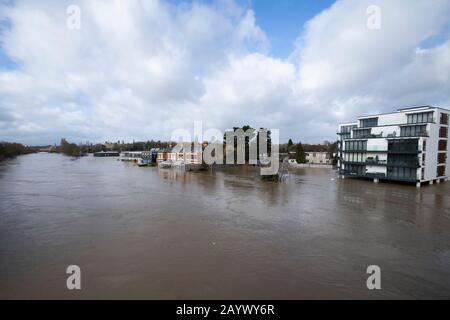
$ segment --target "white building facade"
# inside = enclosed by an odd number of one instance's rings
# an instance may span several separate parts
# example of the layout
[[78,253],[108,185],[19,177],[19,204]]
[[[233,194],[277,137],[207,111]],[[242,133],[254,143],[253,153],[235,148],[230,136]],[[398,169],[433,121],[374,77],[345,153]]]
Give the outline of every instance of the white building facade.
[[369,116],[359,117],[357,122],[339,125],[338,167],[342,176],[373,178],[376,183],[381,179],[416,183],[418,187],[423,182],[440,182],[448,179],[450,166],[448,135],[450,110],[428,106],[421,107],[400,109],[396,112]]

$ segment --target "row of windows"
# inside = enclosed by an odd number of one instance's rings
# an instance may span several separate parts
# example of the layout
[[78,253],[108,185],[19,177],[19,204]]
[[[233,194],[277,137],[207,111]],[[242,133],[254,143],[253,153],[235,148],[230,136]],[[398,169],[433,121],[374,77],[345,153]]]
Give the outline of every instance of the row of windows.
[[426,136],[427,136],[426,125],[419,125],[417,126],[409,126],[401,127],[401,136],[404,137]]
[[365,162],[367,157],[368,156],[364,153],[345,153],[343,156],[343,160],[349,162]]
[[361,123],[361,127],[364,128],[374,127],[378,126],[378,118],[370,118],[368,119],[364,119],[360,120]]
[[388,166],[412,166],[414,167],[419,165],[419,160],[417,156],[418,155],[400,154],[390,154],[388,157],[388,163],[387,161]]
[[366,150],[367,148],[367,141],[345,141],[345,150],[347,151],[351,151],[355,150],[357,151],[362,150]]
[[407,117],[407,122],[408,124],[421,123],[426,123],[433,122],[433,112],[427,112],[425,113],[408,114]]
[[388,145],[388,150],[391,151],[417,151],[418,149],[418,140],[416,139],[400,139],[398,140],[389,140]]
[[347,125],[345,126],[341,126],[341,133],[350,133],[353,128],[356,128],[356,125]]
[[371,129],[366,129],[362,130],[354,130],[353,133],[353,138],[365,138],[369,137],[371,133]]

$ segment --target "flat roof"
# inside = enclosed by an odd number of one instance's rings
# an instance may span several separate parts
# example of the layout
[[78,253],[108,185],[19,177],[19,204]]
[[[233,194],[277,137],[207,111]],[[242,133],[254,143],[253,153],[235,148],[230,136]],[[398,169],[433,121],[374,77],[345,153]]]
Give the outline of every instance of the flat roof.
[[421,109],[427,110],[428,109],[439,109],[444,110],[450,112],[450,110],[444,108],[432,106],[417,106],[415,107],[401,108],[394,112],[381,113],[377,114],[361,116],[360,116],[356,119],[361,119],[377,117],[377,116],[384,115],[395,114],[411,110],[412,111],[417,111]]
[[[450,110],[441,107],[429,106],[418,106],[414,107],[410,107],[397,109],[398,110],[394,112],[390,112],[375,114],[371,115],[359,116],[358,115],[357,120],[365,119],[370,118],[374,118],[383,115],[397,114],[403,112],[412,111],[410,112],[418,111],[421,109],[427,110],[428,109],[438,109],[450,112]],[[358,124],[358,122],[349,122],[345,123],[339,123],[338,126],[342,126]]]

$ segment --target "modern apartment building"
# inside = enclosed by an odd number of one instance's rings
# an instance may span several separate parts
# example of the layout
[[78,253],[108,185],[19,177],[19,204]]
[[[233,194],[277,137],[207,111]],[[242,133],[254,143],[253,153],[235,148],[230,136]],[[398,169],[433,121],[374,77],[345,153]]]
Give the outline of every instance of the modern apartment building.
[[381,180],[391,180],[415,183],[419,188],[422,182],[436,183],[447,180],[450,173],[450,145],[448,141],[449,119],[450,110],[428,106],[419,107],[400,109],[396,112],[359,117],[356,123],[339,124],[338,168],[342,177],[358,177],[373,178],[375,183]]

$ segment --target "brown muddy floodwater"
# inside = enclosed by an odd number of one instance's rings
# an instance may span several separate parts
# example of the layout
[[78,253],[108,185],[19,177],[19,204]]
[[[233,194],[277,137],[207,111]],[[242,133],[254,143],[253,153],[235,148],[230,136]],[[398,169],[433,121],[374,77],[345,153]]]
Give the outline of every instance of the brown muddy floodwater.
[[[323,169],[304,169],[293,172],[285,183],[262,182],[252,168],[236,168],[215,172],[187,173],[138,167],[111,159],[89,157],[76,160],[53,154],[33,154],[0,163],[0,298],[61,298],[216,299],[220,298],[233,299],[371,298],[450,298],[450,182],[418,189],[413,186],[382,183],[378,184],[362,180],[337,180],[335,171]],[[78,292],[66,290],[66,267],[73,264],[80,266],[82,289]],[[369,291],[366,286],[366,267],[377,264],[381,269],[381,291]]]

